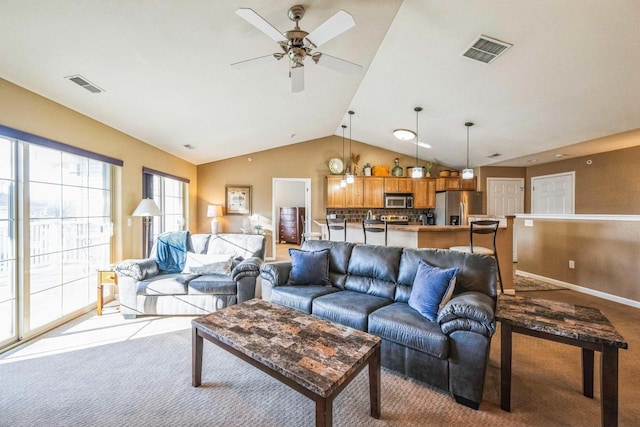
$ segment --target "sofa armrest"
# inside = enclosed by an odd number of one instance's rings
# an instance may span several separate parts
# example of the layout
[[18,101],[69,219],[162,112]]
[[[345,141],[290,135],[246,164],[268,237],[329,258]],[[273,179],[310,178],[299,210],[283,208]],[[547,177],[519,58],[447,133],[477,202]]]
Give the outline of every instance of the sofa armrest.
[[232,270],[231,275],[232,279],[237,282],[246,277],[258,277],[260,273],[260,268],[263,262],[262,258],[256,257],[249,257],[241,262]]
[[122,261],[116,264],[115,271],[118,276],[122,276],[129,277],[137,281],[147,279],[158,275],[160,271],[158,264],[154,258],[148,258],[144,259],[131,259]]
[[480,292],[465,292],[454,297],[443,307],[438,316],[437,320],[440,325],[442,332],[448,335],[456,331],[462,330],[474,332],[490,337],[494,334],[496,325],[494,309],[495,303],[493,298]]
[[288,280],[291,269],[291,261],[283,261],[281,262],[275,262],[264,264],[261,268],[260,276],[264,280],[269,282],[273,287],[286,285]]

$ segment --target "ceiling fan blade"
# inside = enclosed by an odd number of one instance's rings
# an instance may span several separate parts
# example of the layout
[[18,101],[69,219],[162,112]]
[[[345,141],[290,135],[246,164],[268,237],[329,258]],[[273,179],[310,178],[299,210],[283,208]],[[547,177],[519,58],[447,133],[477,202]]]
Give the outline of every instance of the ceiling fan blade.
[[250,8],[239,8],[235,13],[271,38],[276,41],[287,41],[286,37],[274,27],[267,21]]
[[296,67],[291,69],[291,89],[293,93],[296,93],[304,91],[304,67]]
[[340,11],[330,18],[309,34],[306,38],[308,40],[316,47],[318,47],[346,31],[355,26],[355,21],[351,15],[344,11]]
[[322,53],[323,54],[316,54],[312,57],[317,64],[345,73],[350,74],[357,74],[362,70],[362,66],[345,60]]
[[[259,57],[238,62],[230,64],[233,69],[242,69],[246,68],[266,62],[270,62],[274,59],[274,54],[271,54]],[[279,58],[275,57],[276,59],[280,59],[282,56]]]

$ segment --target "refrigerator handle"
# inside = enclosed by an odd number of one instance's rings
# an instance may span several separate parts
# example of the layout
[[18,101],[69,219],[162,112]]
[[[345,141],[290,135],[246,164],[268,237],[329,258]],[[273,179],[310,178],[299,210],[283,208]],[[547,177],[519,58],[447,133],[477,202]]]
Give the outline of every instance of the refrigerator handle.
[[467,220],[466,215],[466,207],[464,202],[460,202],[460,221],[459,225],[466,225]]

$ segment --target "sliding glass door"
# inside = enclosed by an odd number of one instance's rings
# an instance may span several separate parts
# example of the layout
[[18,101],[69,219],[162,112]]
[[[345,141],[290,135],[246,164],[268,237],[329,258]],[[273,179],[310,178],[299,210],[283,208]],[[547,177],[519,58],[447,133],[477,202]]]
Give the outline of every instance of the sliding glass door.
[[6,343],[17,340],[17,316],[18,312],[16,278],[16,258],[15,185],[15,145],[13,141],[0,137],[0,348]]
[[[0,135],[0,349],[17,341],[37,334],[84,312],[95,304],[97,296],[97,268],[110,265],[112,232],[111,211],[111,174],[113,166],[109,162],[76,153],[81,150],[41,138],[32,143]],[[0,130],[12,132],[0,126]]]

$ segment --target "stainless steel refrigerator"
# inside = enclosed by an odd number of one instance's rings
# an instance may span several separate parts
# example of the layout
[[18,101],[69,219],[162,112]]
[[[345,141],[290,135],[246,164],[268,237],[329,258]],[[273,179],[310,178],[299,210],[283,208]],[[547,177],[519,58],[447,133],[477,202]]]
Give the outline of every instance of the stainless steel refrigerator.
[[482,214],[482,192],[476,191],[445,191],[436,193],[436,206],[434,212],[436,225],[467,225],[467,220],[469,214]]

